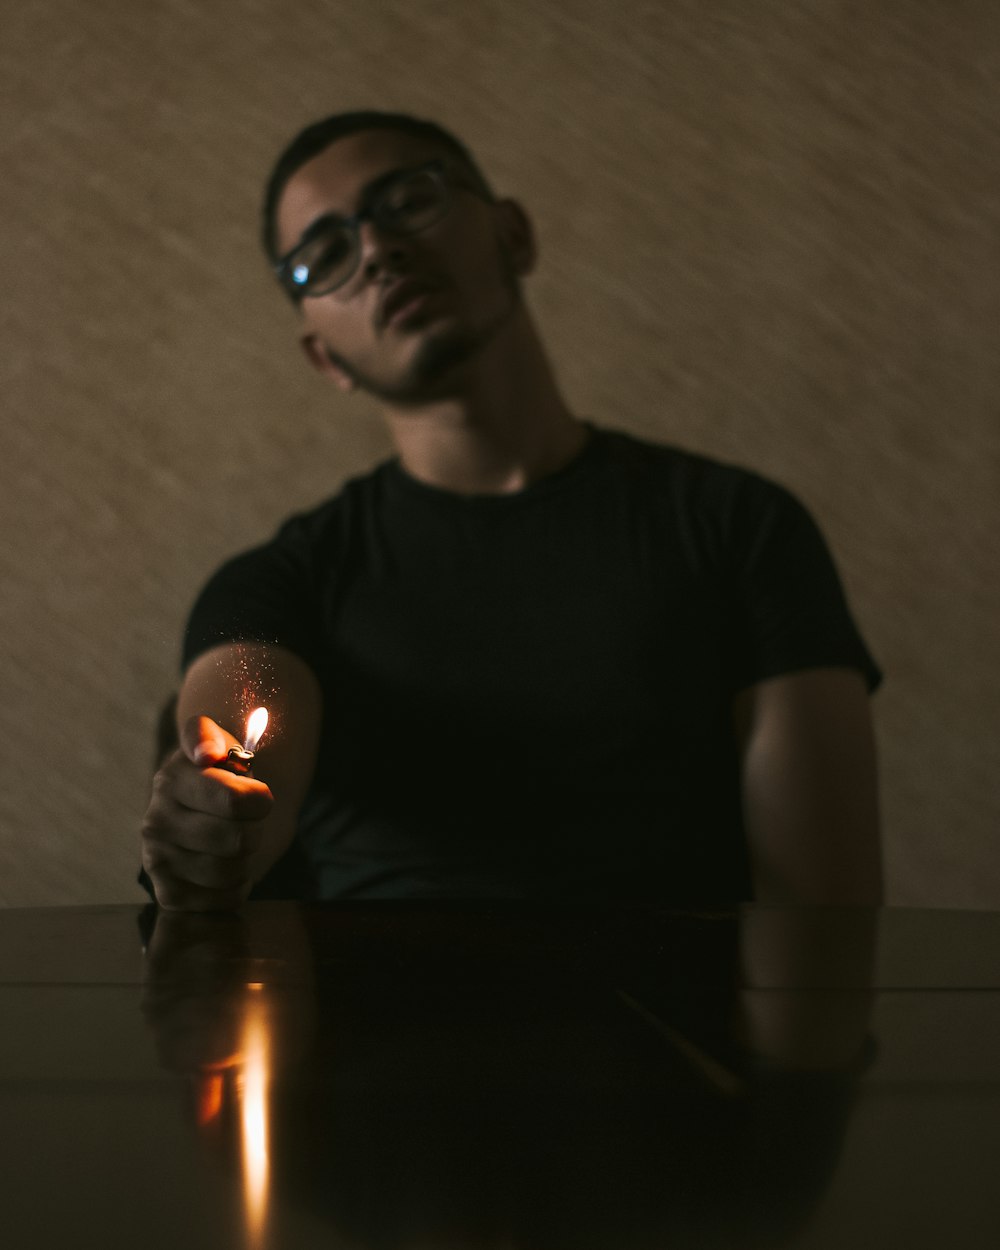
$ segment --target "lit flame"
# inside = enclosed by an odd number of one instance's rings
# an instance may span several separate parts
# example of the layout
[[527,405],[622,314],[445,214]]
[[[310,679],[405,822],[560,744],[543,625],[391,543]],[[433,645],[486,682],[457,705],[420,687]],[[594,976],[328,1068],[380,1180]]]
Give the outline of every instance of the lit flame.
[[258,707],[248,717],[244,747],[245,751],[252,753],[256,751],[258,745],[267,727],[268,721],[268,710],[264,707]]
[[267,1208],[269,1180],[269,1133],[268,1090],[270,1062],[267,1027],[259,1000],[251,1000],[247,1006],[243,1037],[244,1064],[240,1084],[240,1111],[246,1228],[251,1246],[262,1245]]

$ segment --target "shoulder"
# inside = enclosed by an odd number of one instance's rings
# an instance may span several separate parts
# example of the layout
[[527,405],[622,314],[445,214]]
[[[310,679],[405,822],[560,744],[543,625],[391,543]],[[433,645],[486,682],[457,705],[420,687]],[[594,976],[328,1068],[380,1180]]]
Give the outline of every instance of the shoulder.
[[204,583],[189,617],[184,646],[184,662],[189,663],[193,656],[221,642],[238,641],[280,642],[301,656],[310,657],[316,652],[315,631],[323,619],[326,605],[338,582],[352,533],[365,524],[371,496],[378,492],[383,465],[367,474],[348,480],[332,498],[287,518],[270,538],[225,560]]
[[619,430],[599,429],[596,433],[602,444],[606,461],[619,471],[645,477],[664,485],[720,496],[742,492],[784,492],[784,487],[756,471],[715,457],[673,444],[653,442]]
[[266,579],[292,577],[309,579],[316,576],[329,577],[330,571],[342,563],[346,551],[359,532],[370,527],[372,511],[383,489],[387,464],[380,464],[367,473],[347,479],[335,494],[319,503],[288,516],[269,537],[226,558],[211,575],[206,584],[242,582],[260,576]]
[[323,549],[344,539],[354,527],[364,522],[384,494],[391,462],[383,462],[368,472],[347,479],[333,496],[312,507],[293,514],[280,525],[273,537],[257,551],[269,546],[282,547],[301,547],[307,549]]
[[678,523],[694,526],[721,540],[730,534],[746,537],[749,530],[802,521],[809,514],[797,496],[785,486],[755,470],[682,447],[651,442],[623,432],[601,430],[599,434],[610,473],[629,491],[645,493],[660,506],[668,508]]

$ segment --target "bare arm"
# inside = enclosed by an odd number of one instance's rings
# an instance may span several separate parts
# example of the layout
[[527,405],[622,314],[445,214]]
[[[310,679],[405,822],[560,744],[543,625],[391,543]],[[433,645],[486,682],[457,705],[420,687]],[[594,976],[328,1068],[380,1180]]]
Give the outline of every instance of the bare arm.
[[757,901],[773,903],[880,904],[883,887],[879,825],[875,744],[867,691],[861,674],[849,669],[816,669],[763,681],[738,694],[733,708],[740,753],[743,807]]
[[[142,860],[161,906],[186,910],[212,910],[236,907],[288,847],[294,835],[298,813],[316,763],[322,703],[316,677],[304,662],[283,648],[256,644],[225,645],[203,654],[190,666],[178,697],[179,748],[167,757],[156,775],[142,834]],[[267,706],[271,719],[254,761],[253,777],[237,776],[223,767],[228,749],[242,738],[247,711],[258,703]]]

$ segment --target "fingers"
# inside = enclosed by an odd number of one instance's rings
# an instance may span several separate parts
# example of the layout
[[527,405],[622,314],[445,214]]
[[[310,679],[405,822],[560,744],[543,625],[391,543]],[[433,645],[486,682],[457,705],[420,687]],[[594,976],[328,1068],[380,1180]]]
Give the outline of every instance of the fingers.
[[182,808],[214,817],[222,821],[256,821],[267,815],[273,805],[273,797],[267,785],[250,777],[240,776],[216,767],[198,768],[180,751],[170,758],[154,779],[154,799]]
[[251,887],[251,883],[238,890],[209,889],[168,876],[161,876],[153,879],[158,905],[166,911],[203,912],[235,911],[247,900]]
[[[162,813],[158,813],[148,818],[141,834],[142,864],[152,883],[157,902],[166,909],[201,911],[227,910],[239,907],[249,894],[253,884],[251,855],[261,841],[259,831],[249,829],[229,829],[212,823],[202,828],[182,824],[161,826]],[[184,842],[218,847],[223,844],[230,853],[225,854],[188,849]]]
[[226,759],[230,747],[240,745],[236,739],[207,716],[195,716],[190,718],[182,725],[180,733],[180,746],[184,753],[192,762],[201,766],[220,763]]
[[171,838],[172,830],[159,831],[155,820],[148,817],[142,835],[142,864],[152,883],[158,905],[169,910],[212,911],[238,908],[249,894],[253,884],[249,854],[225,856],[186,849]]
[[160,841],[144,829],[142,841],[142,864],[152,882],[157,902],[163,909],[200,912],[236,909],[247,899],[253,884],[249,857],[226,857],[189,851],[168,842]]
[[[224,813],[219,815],[190,808],[177,802],[166,790],[165,785],[154,786],[154,797],[147,812],[143,828],[143,840],[189,852],[227,858],[247,858],[261,848],[262,831],[259,819],[238,819]],[[263,813],[268,812],[271,804],[270,792],[265,789]]]
[[151,838],[143,843],[142,864],[153,881],[169,878],[208,891],[238,892],[252,884],[247,856],[221,856],[190,851],[171,844],[159,842]]
[[[146,817],[149,824],[162,831],[168,840],[176,837],[187,849],[222,855],[240,854],[241,844],[234,839],[240,827],[263,820],[274,804],[274,796],[264,783],[220,769],[199,769],[180,751],[176,751],[153,779],[153,794]],[[220,830],[217,840],[211,830]]]

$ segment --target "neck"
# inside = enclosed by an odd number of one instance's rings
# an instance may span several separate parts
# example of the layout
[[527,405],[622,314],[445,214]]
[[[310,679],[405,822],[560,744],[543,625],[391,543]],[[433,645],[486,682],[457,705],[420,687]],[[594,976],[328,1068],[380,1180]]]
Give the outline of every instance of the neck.
[[516,492],[563,467],[579,453],[589,437],[587,427],[570,413],[561,396],[538,337],[527,315],[523,317],[471,362],[448,396],[411,408],[388,407],[384,413],[402,466],[411,476],[430,485],[463,494],[499,494]]

